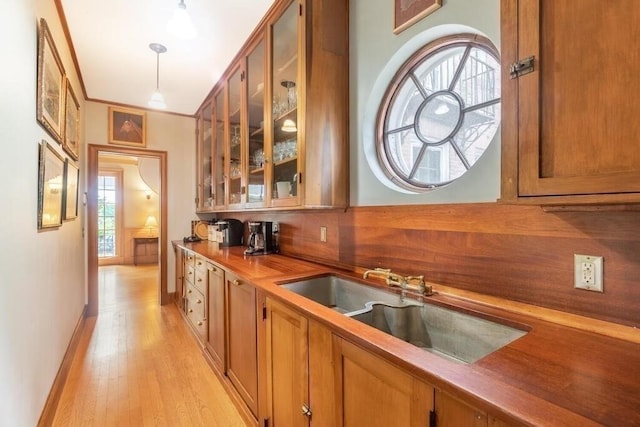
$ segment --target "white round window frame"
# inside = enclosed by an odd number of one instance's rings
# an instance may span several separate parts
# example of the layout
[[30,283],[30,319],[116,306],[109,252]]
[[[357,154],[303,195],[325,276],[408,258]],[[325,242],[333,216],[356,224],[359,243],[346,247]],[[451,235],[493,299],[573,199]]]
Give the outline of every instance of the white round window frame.
[[[426,46],[444,38],[452,38],[458,35],[464,35],[468,37],[479,36],[487,40],[491,46],[494,46],[497,57],[501,60],[499,49],[487,35],[472,27],[455,24],[447,24],[433,27],[415,36],[398,49],[381,71],[372,88],[364,111],[362,123],[361,145],[368,165],[375,177],[385,186],[397,192],[412,195],[422,195],[445,188],[450,184],[459,180],[464,177],[466,173],[446,184],[428,189],[422,188],[410,189],[406,182],[398,183],[399,178],[389,173],[383,168],[379,155],[377,133],[378,122],[377,118],[386,94],[399,71],[403,68],[403,65]],[[488,152],[499,136],[499,126],[498,131],[485,151]],[[484,155],[474,164],[472,169],[481,167]]]

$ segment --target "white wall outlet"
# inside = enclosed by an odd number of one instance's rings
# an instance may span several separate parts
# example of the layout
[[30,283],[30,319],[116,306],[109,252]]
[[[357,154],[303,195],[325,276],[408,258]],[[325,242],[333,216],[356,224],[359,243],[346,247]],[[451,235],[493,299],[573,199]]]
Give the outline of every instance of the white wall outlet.
[[599,292],[603,292],[603,257],[599,256],[595,256],[574,254],[574,287],[578,289],[582,289]]
[[320,229],[320,241],[322,242],[326,242],[327,240],[327,227],[325,226],[321,226]]

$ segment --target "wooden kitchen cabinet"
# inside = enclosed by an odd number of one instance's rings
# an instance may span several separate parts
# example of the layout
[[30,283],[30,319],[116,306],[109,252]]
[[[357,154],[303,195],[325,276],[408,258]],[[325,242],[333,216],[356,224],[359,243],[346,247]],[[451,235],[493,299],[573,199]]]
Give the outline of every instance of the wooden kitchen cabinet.
[[267,417],[271,426],[303,427],[309,426],[311,412],[309,400],[308,367],[308,320],[303,316],[289,307],[270,298],[266,298],[266,347],[267,369]]
[[213,207],[213,181],[212,177],[213,169],[213,110],[211,101],[207,101],[199,110],[197,114],[196,127],[196,163],[197,167],[196,172],[196,212],[202,212],[212,211]]
[[178,246],[174,246],[175,262],[175,302],[178,307],[182,312],[184,309],[184,284],[185,262],[186,257],[185,253],[186,251]]
[[225,271],[225,280],[227,311],[227,374],[234,387],[252,413],[254,417],[258,418],[258,381],[257,340],[257,319],[256,289],[250,284],[242,280],[232,272]]
[[488,419],[487,414],[470,406],[463,402],[436,388],[435,392],[436,422],[438,427],[456,427],[460,426],[473,427],[488,427]]
[[225,362],[225,341],[226,337],[225,330],[225,274],[223,269],[211,263],[207,263],[208,287],[208,334],[206,348],[213,361],[220,373],[224,373],[226,369]]
[[412,376],[401,369],[379,357],[335,335],[333,341],[335,386],[336,420],[334,425],[347,427],[366,426],[370,427],[405,426],[409,427],[428,426],[430,413],[434,406],[434,390],[432,386]]
[[[640,145],[637,141],[640,130],[640,105],[634,96],[640,89],[636,71],[640,66],[640,57],[633,54],[640,31],[637,24],[640,16],[640,2],[633,0],[606,2],[599,0],[502,0],[501,7],[502,60],[503,64],[502,181],[502,201],[548,205],[640,203]],[[533,57],[533,70],[522,65],[524,71],[512,73],[512,64]]]
[[[277,0],[213,90],[226,95],[225,116],[220,115],[219,100],[206,100],[200,110],[202,118],[209,105],[213,105],[214,129],[224,126],[225,146],[215,143],[221,140],[214,131],[212,205],[207,211],[229,211],[245,209],[324,207],[345,207],[348,203],[348,152],[349,144],[348,111],[348,0]],[[198,164],[205,165],[207,157],[199,153]],[[224,125],[219,122],[219,117],[224,117]],[[198,184],[206,190],[205,184]]]

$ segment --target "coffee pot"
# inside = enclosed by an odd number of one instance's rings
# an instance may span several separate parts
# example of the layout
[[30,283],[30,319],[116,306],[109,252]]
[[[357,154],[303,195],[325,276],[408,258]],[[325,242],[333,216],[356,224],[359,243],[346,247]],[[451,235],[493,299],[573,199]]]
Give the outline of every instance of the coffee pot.
[[245,254],[250,255],[256,255],[267,254],[275,252],[273,230],[273,223],[265,221],[248,221],[248,227],[249,231],[248,244]]

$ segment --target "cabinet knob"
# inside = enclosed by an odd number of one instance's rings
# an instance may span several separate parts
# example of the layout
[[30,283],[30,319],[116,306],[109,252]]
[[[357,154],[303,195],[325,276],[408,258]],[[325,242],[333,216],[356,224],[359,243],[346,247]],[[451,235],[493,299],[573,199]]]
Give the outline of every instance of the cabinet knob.
[[198,264],[199,266],[203,264],[202,263],[201,261],[198,261]]
[[238,286],[241,284],[239,280],[235,279],[237,280],[233,280],[232,283],[233,285]]
[[216,272],[218,270],[214,267],[210,266],[209,268],[208,266],[208,270],[212,272]]
[[194,311],[192,309],[188,309],[188,312],[191,313]]
[[189,293],[192,293],[192,290],[190,289],[189,288],[187,292]]
[[199,299],[197,299],[196,302],[197,304],[201,304],[203,302]]
[[203,324],[203,322],[202,321],[198,321],[197,324],[198,326],[202,326]]
[[194,273],[190,271],[189,270],[188,274],[191,275]]
[[198,282],[202,282],[202,278],[198,278],[197,282],[198,280]]
[[309,407],[305,404],[303,404],[301,410],[302,408],[302,414],[308,417],[311,417],[312,413]]

